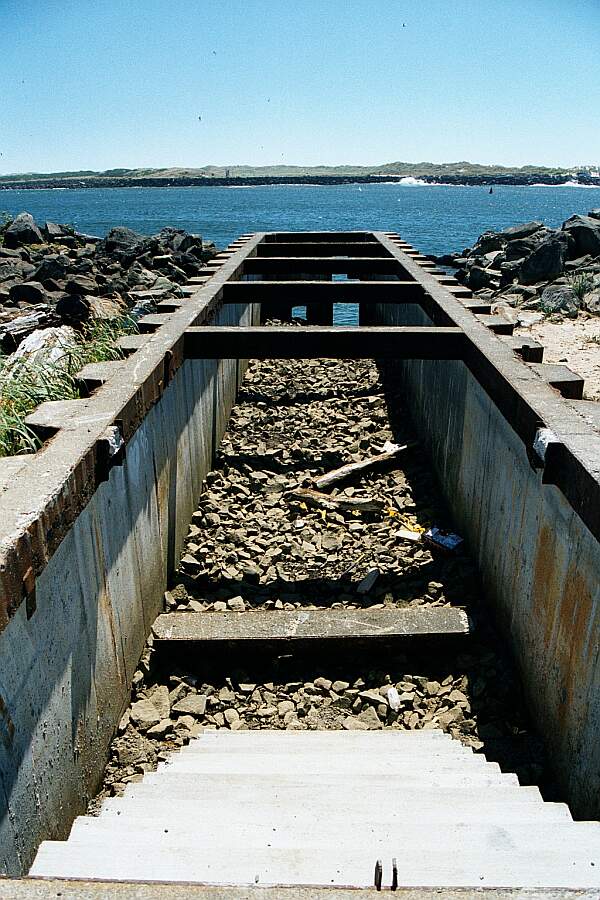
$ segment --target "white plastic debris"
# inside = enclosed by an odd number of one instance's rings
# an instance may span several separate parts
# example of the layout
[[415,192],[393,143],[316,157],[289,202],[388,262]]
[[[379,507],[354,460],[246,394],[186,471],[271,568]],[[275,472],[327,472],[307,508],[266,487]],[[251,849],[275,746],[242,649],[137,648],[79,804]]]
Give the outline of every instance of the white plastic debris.
[[387,697],[388,703],[391,709],[396,712],[400,709],[401,703],[400,696],[397,690],[394,686],[391,686],[387,693]]
[[124,440],[120,430],[117,426],[110,426],[103,432],[103,439],[107,442],[109,457],[112,458],[118,453],[124,445]]
[[539,428],[536,433],[533,445],[533,449],[541,461],[544,463],[548,446],[552,443],[559,443],[559,440],[553,431],[548,428]]

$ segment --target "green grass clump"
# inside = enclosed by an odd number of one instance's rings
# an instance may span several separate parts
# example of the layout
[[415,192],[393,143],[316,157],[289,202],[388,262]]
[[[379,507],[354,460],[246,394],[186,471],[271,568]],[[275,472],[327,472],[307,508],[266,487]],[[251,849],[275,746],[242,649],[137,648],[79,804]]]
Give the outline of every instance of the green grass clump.
[[0,457],[35,452],[41,444],[39,437],[25,424],[25,419],[41,402],[75,399],[81,396],[76,378],[77,374],[85,364],[123,358],[122,352],[116,345],[116,341],[121,335],[136,332],[136,324],[127,317],[108,320],[96,320],[84,328],[73,345],[65,346],[63,355],[52,363],[40,355],[36,357],[13,359],[7,356],[0,357]]
[[570,285],[575,294],[581,302],[586,294],[593,288],[594,284],[593,279],[589,273],[580,273],[573,276],[569,279]]

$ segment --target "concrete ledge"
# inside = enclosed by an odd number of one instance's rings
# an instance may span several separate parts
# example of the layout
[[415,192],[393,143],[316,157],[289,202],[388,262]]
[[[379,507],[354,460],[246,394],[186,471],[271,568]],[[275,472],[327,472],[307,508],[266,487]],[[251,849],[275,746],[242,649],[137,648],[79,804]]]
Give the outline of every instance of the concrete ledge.
[[[382,892],[389,894],[389,886],[381,892],[371,889],[311,887],[212,886],[180,883],[118,882],[46,879],[9,879],[1,881],[1,895],[4,900],[56,900],[59,896],[63,900],[364,900],[380,900]],[[394,893],[398,900],[598,900],[597,890],[534,889],[511,889],[403,888],[399,887]]]
[[417,609],[349,610],[345,609],[278,611],[256,611],[220,613],[169,613],[158,616],[153,629],[156,639],[162,641],[274,641],[389,638],[414,636],[464,634],[469,633],[469,620],[464,610],[450,607],[422,607]]
[[[461,301],[463,306],[474,314],[477,315],[491,315],[491,303],[486,303],[483,301],[466,299]],[[456,292],[451,292],[456,296]]]
[[514,330],[514,324],[501,316],[495,315],[478,315],[476,317],[494,333],[501,335],[512,335]]
[[571,399],[578,400],[582,398],[584,386],[584,379],[566,366],[559,364],[539,364],[534,363],[531,368],[548,384],[560,392],[562,396]]
[[508,346],[526,362],[539,363],[543,362],[544,346],[533,339],[520,336],[510,336],[503,342]]

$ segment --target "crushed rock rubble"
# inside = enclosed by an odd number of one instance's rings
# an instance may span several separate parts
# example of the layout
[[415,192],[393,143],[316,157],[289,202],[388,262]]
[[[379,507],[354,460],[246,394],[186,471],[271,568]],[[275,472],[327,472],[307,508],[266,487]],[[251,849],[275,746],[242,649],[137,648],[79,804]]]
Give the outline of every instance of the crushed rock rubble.
[[[407,418],[391,431],[381,377],[372,361],[283,360],[251,362],[191,527],[176,584],[165,594],[165,611],[193,611],[208,615],[242,614],[248,609],[331,608],[368,608],[458,604],[476,616],[479,596],[476,572],[466,553],[440,554],[423,544],[399,539],[397,531],[419,532],[433,525],[451,526],[419,449],[408,450],[387,466],[364,471],[330,489],[330,496],[367,496],[382,502],[382,511],[374,513],[314,509],[290,499],[290,492],[339,466],[378,454],[386,443],[415,441]],[[158,666],[151,636],[133,680],[132,703],[119,724],[101,791],[89,809],[94,812],[104,797],[117,794],[205,729],[343,729],[348,730],[441,728],[475,749],[488,748],[491,742],[530,736],[518,681],[511,665],[483,625],[469,640],[468,652],[461,651],[448,658],[382,651],[300,660],[285,672],[278,664],[260,671],[241,655],[212,665],[205,653],[196,666],[175,658]],[[520,775],[536,781],[541,764],[528,754]]]
[[[439,501],[430,471],[423,464],[418,450],[410,450],[386,467],[366,471],[327,490],[337,509],[315,508],[301,496],[317,477],[341,465],[377,455],[388,441],[407,443],[415,438],[405,421],[406,434],[393,437],[376,365],[370,361],[282,360],[251,363],[217,458],[217,467],[208,475],[198,511],[194,514],[181,564],[179,585],[166,596],[167,609],[218,612],[233,608],[364,607],[455,603],[465,607],[476,600],[477,588],[473,568],[466,558],[435,557],[425,545],[399,539],[398,533],[407,529],[417,533],[448,518]],[[378,509],[372,513],[355,510],[366,496]],[[378,574],[369,590],[359,589],[365,577],[376,569]]]

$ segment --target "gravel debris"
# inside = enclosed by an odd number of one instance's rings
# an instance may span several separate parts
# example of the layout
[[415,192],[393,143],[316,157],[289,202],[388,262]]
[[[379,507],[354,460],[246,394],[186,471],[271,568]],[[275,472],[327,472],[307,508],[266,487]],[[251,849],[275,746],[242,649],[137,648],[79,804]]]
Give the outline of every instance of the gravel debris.
[[541,749],[529,726],[516,673],[480,612],[483,605],[475,568],[464,550],[449,556],[398,536],[398,532],[453,526],[421,453],[412,449],[382,468],[367,469],[328,491],[332,497],[366,496],[381,503],[382,513],[316,509],[294,501],[289,494],[300,487],[310,488],[315,478],[344,464],[378,454],[387,442],[407,443],[416,439],[407,416],[401,412],[390,429],[383,383],[374,361],[280,360],[251,363],[193,521],[175,585],[165,595],[165,611],[192,611],[210,615],[242,615],[248,609],[292,610],[296,608],[374,608],[457,604],[467,608],[478,625],[466,644],[424,651],[403,643],[401,650],[350,646],[338,650],[259,653],[235,648],[191,655],[157,653],[151,636],[134,678],[132,704],[119,725],[101,791],[89,809],[94,812],[104,797],[115,795],[204,730],[227,729],[348,730],[440,728],[471,747],[510,765],[526,783],[539,782],[544,770]]

